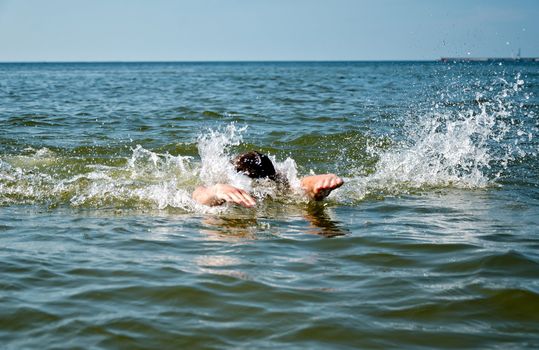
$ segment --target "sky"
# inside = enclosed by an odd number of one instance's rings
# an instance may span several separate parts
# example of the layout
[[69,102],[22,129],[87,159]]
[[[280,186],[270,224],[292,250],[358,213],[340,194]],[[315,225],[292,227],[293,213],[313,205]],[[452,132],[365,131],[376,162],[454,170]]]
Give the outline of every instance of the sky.
[[510,57],[516,55],[520,47],[522,56],[539,57],[539,0],[500,1],[494,0],[247,0],[0,0],[0,62],[39,61],[203,61],[346,60],[430,60],[448,56],[487,57]]

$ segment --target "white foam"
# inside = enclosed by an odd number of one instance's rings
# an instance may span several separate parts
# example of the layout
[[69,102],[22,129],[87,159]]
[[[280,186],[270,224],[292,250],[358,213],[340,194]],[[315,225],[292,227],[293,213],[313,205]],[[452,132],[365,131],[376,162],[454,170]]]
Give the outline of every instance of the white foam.
[[[516,155],[521,156],[527,154],[519,146],[517,141],[510,143],[505,139],[512,134],[521,135],[530,140],[533,136],[527,131],[518,129],[513,118],[516,109],[510,98],[521,91],[524,81],[517,75],[514,83],[503,80],[503,88],[491,100],[479,93],[475,94],[476,107],[458,111],[440,110],[437,105],[433,110],[407,126],[407,138],[402,142],[396,144],[389,150],[370,149],[379,159],[374,173],[368,176],[349,179],[348,195],[360,199],[369,194],[380,193],[397,194],[419,189],[436,187],[475,188],[482,188],[493,185]],[[489,170],[495,165],[503,171],[493,173]]]
[[231,183],[242,188],[248,189],[249,185],[246,181],[243,181],[242,177],[237,175],[230,160],[230,147],[239,145],[242,140],[242,133],[246,130],[246,126],[239,128],[233,123],[228,125],[222,130],[214,130],[210,129],[207,133],[200,135],[198,139],[198,148],[201,159],[201,164],[199,174],[200,179],[204,184],[209,185],[220,183]]
[[[190,197],[195,186],[228,183],[251,192],[257,198],[272,197],[278,195],[276,186],[259,181],[252,181],[244,175],[237,173],[231,163],[235,147],[241,145],[247,126],[239,127],[232,123],[216,130],[203,131],[197,139],[200,163],[188,156],[154,152],[137,145],[122,166],[86,164],[83,171],[76,174],[49,172],[49,165],[61,166],[71,160],[45,148],[24,150],[29,154],[0,158],[0,203],[49,203],[62,205],[98,207],[146,207],[162,209],[169,207],[198,212],[219,212],[227,208],[210,208],[196,204]],[[497,94],[492,85],[489,89],[494,96],[475,95],[475,106],[456,111],[439,107],[410,122],[405,128],[407,133],[403,141],[393,144],[390,149],[369,148],[378,160],[374,170],[368,175],[353,175],[347,178],[344,186],[331,194],[330,198],[339,202],[351,202],[372,195],[402,194],[410,190],[428,190],[433,187],[480,188],[493,185],[514,158],[528,154],[519,143],[532,141],[535,132],[517,122],[514,115],[519,108],[512,102],[526,84],[518,75],[513,81],[501,80],[502,88]],[[290,185],[292,202],[304,202],[296,162],[290,157],[282,161],[269,154],[278,172],[285,177]],[[79,157],[77,168],[81,167]],[[351,168],[360,166],[351,164]]]

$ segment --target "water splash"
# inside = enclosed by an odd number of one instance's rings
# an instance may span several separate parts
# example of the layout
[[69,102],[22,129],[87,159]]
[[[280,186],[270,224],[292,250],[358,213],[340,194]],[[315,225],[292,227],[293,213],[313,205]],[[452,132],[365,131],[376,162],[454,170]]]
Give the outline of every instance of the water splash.
[[243,138],[243,134],[247,128],[247,125],[239,128],[233,123],[228,125],[220,130],[215,130],[211,129],[198,137],[198,149],[201,160],[201,165],[199,175],[200,179],[204,184],[209,185],[217,183],[233,183],[242,188],[247,188],[248,184],[237,175],[231,162],[230,148],[241,144]]
[[132,208],[154,207],[159,208],[172,207],[189,209],[193,207],[188,190],[192,186],[194,173],[191,157],[155,153],[137,146],[122,166],[110,166],[87,163],[82,166],[83,170],[74,174],[70,171],[57,171],[58,165],[64,168],[71,168],[76,164],[81,167],[79,158],[58,155],[49,150],[41,149],[27,155],[6,157],[0,161],[0,205],[19,204],[43,204],[53,207],[67,204],[73,207],[81,207],[104,208],[108,207],[119,208],[125,207]]
[[119,206],[150,207],[154,206],[160,209],[171,207],[189,210],[192,206],[190,195],[187,189],[192,181],[193,173],[192,158],[185,156],[173,156],[169,154],[160,154],[145,149],[139,145],[133,151],[132,156],[127,160],[126,165],[121,167],[87,166],[94,170],[87,174],[78,176],[59,183],[72,191],[74,184],[80,183],[84,185],[76,189],[74,194],[69,201],[72,206]]
[[[499,78],[488,87],[462,89],[456,97],[444,92],[429,110],[418,109],[407,115],[402,140],[394,140],[390,147],[384,138],[374,147],[368,137],[358,139],[371,153],[370,160],[358,159],[349,168],[367,168],[362,171],[348,170],[345,186],[333,192],[329,198],[341,203],[352,202],[373,196],[380,197],[447,187],[473,189],[498,185],[497,180],[505,175],[513,163],[524,157],[537,155],[536,142],[537,126],[531,127],[529,120],[534,120],[533,110],[525,114],[519,99],[528,100],[530,96],[524,92],[525,82],[518,74],[514,79]],[[104,208],[179,208],[190,212],[220,211],[197,205],[191,198],[191,193],[197,185],[228,183],[249,191],[257,198],[278,197],[279,189],[271,184],[253,181],[235,171],[231,162],[237,149],[244,147],[242,143],[247,127],[232,123],[215,130],[211,129],[201,133],[197,140],[200,162],[191,157],[157,152],[136,146],[126,158],[105,152],[111,162],[96,162],[92,155],[78,156],[68,150],[42,148],[38,149],[28,148],[17,155],[0,155],[0,205],[23,204],[44,204],[51,207],[65,205],[73,207]],[[287,195],[292,203],[303,203],[297,164],[290,156],[282,161],[275,154],[269,154],[278,172],[284,176],[290,185]],[[462,104],[453,109],[450,99],[472,101],[471,105]],[[330,164],[327,169],[338,168],[338,164]],[[343,145],[337,141],[333,143],[336,148]],[[307,168],[309,164],[301,164],[302,168]],[[336,159],[326,159],[330,163]]]
[[[235,171],[231,161],[235,155],[233,152],[233,147],[241,145],[247,126],[237,127],[233,122],[225,127],[217,130],[210,129],[198,138],[198,146],[201,162],[199,177],[203,184],[208,185],[212,185],[218,183],[227,183],[252,193],[255,198],[275,197],[279,195],[279,188],[270,181],[259,180],[253,181],[247,177]],[[300,186],[297,174],[297,166],[295,161],[289,157],[282,162],[278,161],[275,155],[269,154],[269,156],[275,166],[277,172],[284,176],[291,188],[293,193],[297,193]]]
[[[518,74],[512,83],[501,78],[492,84],[504,87],[498,92],[488,95],[477,91],[474,97],[474,107],[456,110],[444,108],[438,103],[428,112],[423,114],[418,118],[409,118],[406,128],[407,137],[388,150],[382,150],[370,146],[370,152],[379,158],[374,173],[368,176],[349,179],[351,184],[347,194],[358,199],[373,194],[398,194],[424,189],[446,187],[476,189],[496,185],[496,180],[502,176],[512,161],[537,151],[525,150],[521,145],[522,141],[532,141],[533,135],[526,126],[517,121],[521,106],[513,102],[524,86],[524,82]],[[492,85],[487,91],[493,92]]]

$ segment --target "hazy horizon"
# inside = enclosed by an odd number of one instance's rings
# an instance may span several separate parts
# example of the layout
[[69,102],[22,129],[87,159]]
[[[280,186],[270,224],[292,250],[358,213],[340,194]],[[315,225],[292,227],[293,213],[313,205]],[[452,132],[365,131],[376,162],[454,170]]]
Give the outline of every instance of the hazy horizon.
[[[349,60],[345,59],[323,60],[318,60],[314,59],[308,60],[281,60],[277,59],[273,60],[68,60],[31,60],[9,61],[0,61],[0,64],[22,64],[26,63],[31,64],[47,63],[52,64],[85,63],[202,63],[260,63],[344,63],[348,62],[353,63],[359,63],[363,62],[367,63],[372,62],[400,62],[404,63],[409,62],[437,62],[444,58],[453,59],[469,59],[473,61],[475,59],[511,59],[515,58],[510,56],[504,57],[498,56],[494,57],[478,56],[442,56],[434,59],[357,59]],[[539,58],[539,56],[523,56],[520,58]]]

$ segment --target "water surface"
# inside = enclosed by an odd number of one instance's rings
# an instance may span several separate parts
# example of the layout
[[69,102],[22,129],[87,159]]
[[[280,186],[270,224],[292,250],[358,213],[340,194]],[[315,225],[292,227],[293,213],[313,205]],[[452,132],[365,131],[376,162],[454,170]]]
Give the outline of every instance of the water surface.
[[[5,349],[44,348],[151,348],[313,348],[383,348],[452,349],[539,348],[539,306],[539,164],[538,159],[539,65],[533,63],[348,62],[284,63],[88,63],[0,64],[0,339]],[[229,161],[236,153],[252,149],[267,152],[291,184],[290,195],[278,195],[271,186],[256,185],[231,170]],[[197,185],[229,182],[252,192],[259,199],[255,209],[233,207],[206,208],[191,201],[191,192]],[[347,183],[320,203],[308,203],[296,186],[300,176],[335,171]]]

